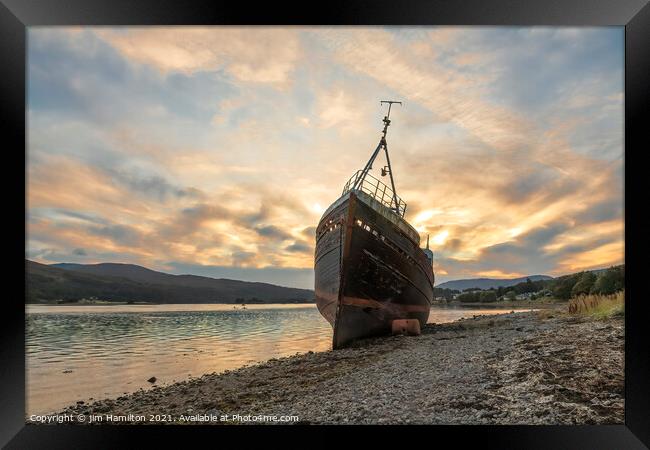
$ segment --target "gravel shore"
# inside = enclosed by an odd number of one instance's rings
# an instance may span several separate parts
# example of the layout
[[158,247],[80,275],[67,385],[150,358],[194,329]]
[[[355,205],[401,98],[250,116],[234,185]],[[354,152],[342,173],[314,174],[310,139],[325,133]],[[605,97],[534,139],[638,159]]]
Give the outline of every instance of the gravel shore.
[[[232,419],[232,415],[297,416],[300,424],[619,424],[624,422],[624,320],[619,317],[600,321],[568,315],[557,309],[467,319],[448,324],[427,325],[417,337],[395,336],[358,341],[353,347],[341,350],[297,355],[218,374],[214,374],[121,397],[68,407],[59,414],[144,415],[156,414],[173,423],[199,423],[205,413],[217,424],[260,423],[250,419]],[[192,422],[178,422],[181,416],[195,416]],[[231,419],[213,419],[227,414]]]

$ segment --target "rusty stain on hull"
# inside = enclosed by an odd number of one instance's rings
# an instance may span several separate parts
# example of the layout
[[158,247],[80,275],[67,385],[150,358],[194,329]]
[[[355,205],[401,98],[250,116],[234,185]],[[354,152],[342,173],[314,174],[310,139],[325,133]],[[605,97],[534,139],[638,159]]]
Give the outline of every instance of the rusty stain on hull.
[[371,299],[364,299],[353,297],[343,297],[341,301],[342,305],[357,306],[363,308],[388,309],[392,309],[394,314],[400,314],[403,312],[426,312],[430,309],[430,305],[394,305],[390,303],[383,303],[379,301]]

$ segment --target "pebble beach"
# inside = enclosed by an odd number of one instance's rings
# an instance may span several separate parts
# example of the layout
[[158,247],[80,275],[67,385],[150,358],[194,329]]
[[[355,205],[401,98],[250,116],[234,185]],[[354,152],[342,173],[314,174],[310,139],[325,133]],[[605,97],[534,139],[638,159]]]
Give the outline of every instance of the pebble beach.
[[[391,336],[361,340],[346,349],[295,355],[220,373],[210,374],[165,386],[142,390],[121,397],[71,405],[58,413],[76,416],[120,416],[120,423],[151,422],[150,417],[157,423],[206,423],[215,424],[278,423],[277,417],[291,417],[290,423],[302,424],[620,424],[624,422],[624,319],[617,317],[600,320],[570,315],[559,309],[476,317],[445,324],[428,324],[419,336]],[[147,417],[136,421],[133,416]]]

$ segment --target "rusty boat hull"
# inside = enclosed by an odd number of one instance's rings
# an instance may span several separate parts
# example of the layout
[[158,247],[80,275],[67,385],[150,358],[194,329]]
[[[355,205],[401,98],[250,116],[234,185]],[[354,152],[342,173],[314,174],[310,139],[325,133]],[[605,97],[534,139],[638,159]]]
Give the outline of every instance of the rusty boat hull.
[[343,195],[326,210],[316,229],[315,270],[315,296],[319,311],[333,327],[333,349],[340,348],[359,338],[391,333],[392,321],[400,319],[417,319],[423,327],[427,321],[433,296],[434,275],[430,261],[419,246],[419,235],[407,222],[365,192],[353,190]]

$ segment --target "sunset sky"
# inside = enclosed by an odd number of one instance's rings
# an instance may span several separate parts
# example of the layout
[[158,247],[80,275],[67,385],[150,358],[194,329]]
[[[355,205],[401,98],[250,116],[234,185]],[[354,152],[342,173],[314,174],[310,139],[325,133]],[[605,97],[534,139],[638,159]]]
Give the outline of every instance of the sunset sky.
[[430,233],[437,282],[470,277],[513,277],[534,274],[558,275],[623,263],[623,37],[623,27],[596,28],[430,27],[348,28],[248,27],[28,28],[27,258],[40,262],[128,262],[171,273],[187,273],[313,288],[314,228],[325,209],[338,197],[347,179],[365,163],[378,142],[385,108],[379,106],[382,99],[402,100],[405,105],[393,107],[388,140],[397,192],[408,204],[406,218],[424,238]]

